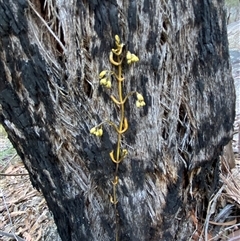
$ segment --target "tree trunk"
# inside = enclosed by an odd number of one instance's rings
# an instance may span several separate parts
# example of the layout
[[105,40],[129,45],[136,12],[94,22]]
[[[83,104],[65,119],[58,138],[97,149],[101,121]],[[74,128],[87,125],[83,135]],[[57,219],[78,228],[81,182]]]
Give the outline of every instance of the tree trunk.
[[[0,101],[2,108],[0,119],[8,134],[10,139],[27,168],[33,185],[42,192],[55,219],[62,241],[83,240],[133,240],[188,240],[196,229],[193,214],[201,221],[205,218],[208,200],[218,187],[219,159],[223,147],[230,140],[234,118],[235,92],[230,70],[225,12],[223,0],[203,1],[184,0],[174,1],[137,1],[133,0],[119,1],[48,0],[16,1],[0,1]],[[146,105],[139,109],[135,107],[136,95],[129,96],[124,105],[125,116],[128,123],[123,124],[121,128],[129,127],[123,135],[117,134],[113,123],[119,124],[123,104],[117,104],[112,101],[111,95],[118,99],[118,82],[112,74],[112,89],[107,89],[99,84],[99,73],[103,70],[120,70],[109,62],[109,53],[115,46],[114,35],[119,35],[121,42],[125,44],[123,48],[123,56],[129,51],[139,57],[139,62],[129,65],[122,63],[123,90],[124,96],[134,90],[142,94]],[[108,154],[113,150],[115,159],[119,135],[121,152],[127,149],[128,155],[118,164],[114,163]],[[90,134],[90,130],[102,122],[103,133],[100,138]]]

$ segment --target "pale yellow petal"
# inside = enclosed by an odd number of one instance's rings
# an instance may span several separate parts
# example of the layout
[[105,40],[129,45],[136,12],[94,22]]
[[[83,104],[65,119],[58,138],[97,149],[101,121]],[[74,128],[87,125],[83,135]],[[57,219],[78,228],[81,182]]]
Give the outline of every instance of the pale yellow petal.
[[106,70],[105,70],[101,71],[101,73],[99,74],[99,78],[101,78],[105,77],[105,76],[108,71]]
[[136,105],[138,108],[141,107],[141,103],[138,101],[136,101]]
[[96,132],[96,127],[92,127],[94,128],[91,128],[90,133],[93,134]]
[[139,60],[139,59],[135,54],[131,54],[131,61],[134,62],[138,62]]
[[141,103],[141,107],[145,106],[147,104],[143,101],[141,101],[140,105]]
[[111,82],[112,81],[108,80],[105,86],[107,87],[105,88],[111,88]]
[[132,56],[132,55],[130,51],[128,51],[126,55],[127,60],[131,60]]
[[142,95],[141,94],[137,92],[137,99],[140,101],[144,101],[144,99]]
[[104,78],[100,80],[100,85],[104,85],[104,87],[107,83],[107,78]]
[[115,35],[115,40],[117,44],[120,44],[120,37],[117,35]]
[[102,136],[103,135],[103,131],[101,127],[100,129],[97,130],[96,135],[97,136]]

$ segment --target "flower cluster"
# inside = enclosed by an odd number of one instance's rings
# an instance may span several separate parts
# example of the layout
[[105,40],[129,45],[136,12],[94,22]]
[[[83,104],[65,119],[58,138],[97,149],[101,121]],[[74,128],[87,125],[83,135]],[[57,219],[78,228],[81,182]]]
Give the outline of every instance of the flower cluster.
[[90,133],[94,135],[99,136],[99,137],[103,135],[103,131],[102,127],[96,128],[98,127],[93,127],[92,129],[91,127]]
[[136,93],[137,98],[136,105],[138,108],[141,107],[145,106],[146,104],[143,97],[140,93],[136,92]]
[[107,70],[103,70],[99,75],[100,83],[100,85],[102,85],[107,88],[111,88],[111,72]]
[[[117,67],[117,72],[108,70],[104,70],[100,72],[99,77],[100,85],[101,85],[109,89],[112,87],[112,82],[111,84],[112,77],[116,79],[118,83],[118,87],[120,92],[122,93],[122,84],[125,79],[123,75],[122,74],[122,62],[126,59],[128,64],[131,64],[139,61],[139,58],[134,54],[132,54],[129,50],[124,57],[123,53],[124,54],[123,50],[124,44],[120,42],[120,38],[117,34],[115,37],[115,41],[116,47],[115,49],[111,49],[109,57],[110,63],[116,67]],[[123,97],[122,94],[120,99],[115,98],[113,95],[110,96],[114,103],[119,106],[122,106],[122,111],[121,115],[125,116],[124,115],[124,105],[129,96],[130,96],[135,93],[137,98],[136,105],[139,108],[145,106],[146,104],[142,95],[143,94],[137,93],[139,92],[132,91],[125,96],[127,97]],[[110,122],[109,123],[116,129],[117,133],[121,135],[122,134],[128,129],[128,125],[126,117],[121,119],[124,122],[119,125],[123,128],[120,130],[114,123]],[[99,137],[103,135],[103,131],[101,126],[100,129],[98,126],[91,129],[90,133],[95,135]],[[111,160],[115,161],[113,155]]]
[[128,51],[126,56],[127,60],[128,65],[129,64],[134,63],[139,61],[139,58],[134,54],[133,54],[129,51]]

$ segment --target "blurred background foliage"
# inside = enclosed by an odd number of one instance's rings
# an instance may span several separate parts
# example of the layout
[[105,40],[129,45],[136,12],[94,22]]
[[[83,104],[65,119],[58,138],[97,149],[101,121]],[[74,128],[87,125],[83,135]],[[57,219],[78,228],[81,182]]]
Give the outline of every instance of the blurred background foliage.
[[235,22],[239,20],[240,20],[240,0],[225,0],[225,3],[227,11],[227,24],[229,24],[233,22]]

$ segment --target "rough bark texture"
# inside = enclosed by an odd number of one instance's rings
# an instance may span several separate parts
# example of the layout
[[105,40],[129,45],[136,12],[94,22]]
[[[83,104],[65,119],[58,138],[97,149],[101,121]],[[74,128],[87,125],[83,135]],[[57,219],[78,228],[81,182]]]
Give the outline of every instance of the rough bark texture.
[[140,56],[140,62],[133,67],[126,67],[124,91],[136,90],[144,94],[146,105],[142,110],[135,109],[135,98],[130,98],[127,104],[127,115],[130,127],[124,138],[123,146],[128,147],[128,157],[119,167],[119,183],[117,193],[119,201],[117,208],[119,216],[119,240],[188,240],[195,228],[191,213],[197,213],[198,218],[204,218],[209,197],[216,189],[218,184],[219,158],[223,146],[229,141],[234,119],[234,105],[235,97],[233,81],[230,71],[225,12],[222,1],[190,0],[169,1],[123,0],[96,1],[72,0],[32,0],[32,4],[24,0],[14,1],[2,1],[0,6],[0,102],[2,106],[1,121],[30,174],[33,185],[42,191],[53,214],[62,240],[102,240],[106,241],[115,239],[115,210],[108,197],[112,194],[112,180],[115,168],[108,155],[116,142],[116,136],[111,127],[105,126],[105,134],[99,139],[89,134],[89,129],[106,119],[117,120],[118,110],[109,99],[110,91],[105,91],[99,84],[98,75],[101,70],[111,68],[108,59],[110,49],[114,47],[114,35],[118,34],[128,49]]

